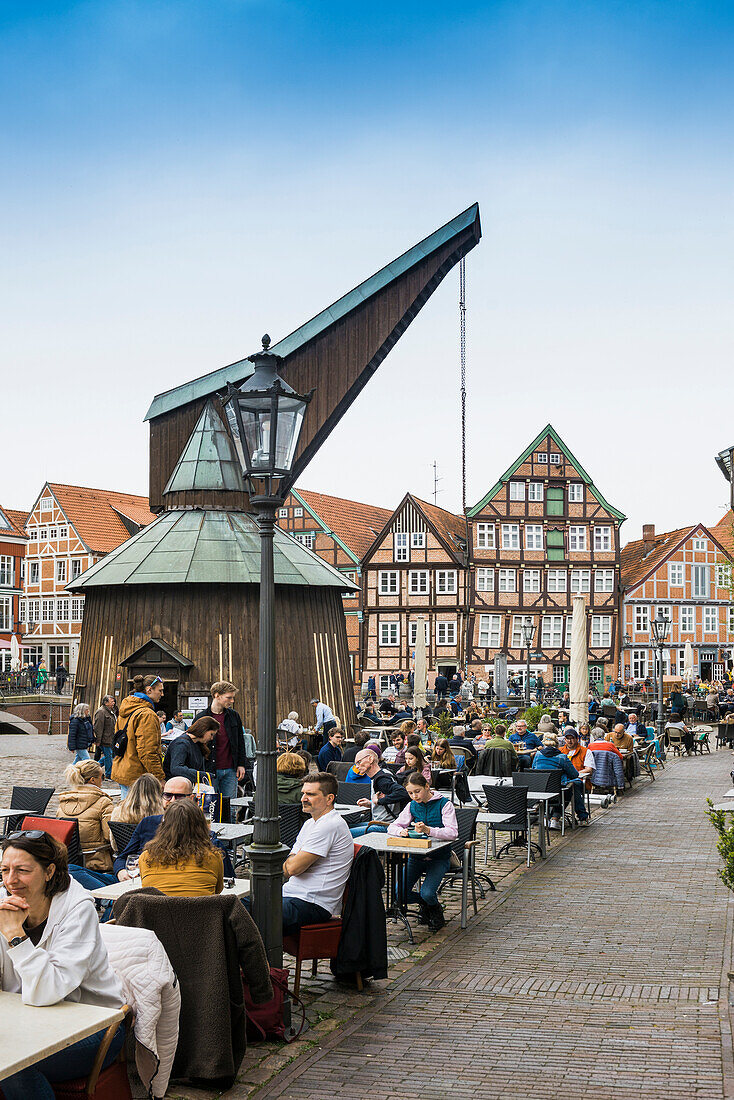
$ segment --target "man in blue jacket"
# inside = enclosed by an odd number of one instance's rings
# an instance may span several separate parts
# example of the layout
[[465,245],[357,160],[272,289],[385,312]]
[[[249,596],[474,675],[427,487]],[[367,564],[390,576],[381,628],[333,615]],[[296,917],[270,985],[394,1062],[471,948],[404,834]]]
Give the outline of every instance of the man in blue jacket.
[[[114,861],[113,870],[119,881],[125,881],[131,877],[126,869],[126,862],[129,856],[139,856],[146,844],[156,835],[163,815],[149,815],[140,821],[127,845]],[[193,786],[189,780],[180,775],[167,780],[163,790],[164,812],[174,801],[187,798],[194,800]],[[223,851],[225,878],[234,878],[234,873],[227,849],[218,842],[215,833],[210,833],[212,842]]]
[[577,770],[567,756],[558,749],[558,736],[554,733],[544,733],[542,740],[542,745],[535,755],[532,766],[532,770],[549,770],[561,772],[561,786],[566,786],[569,782],[573,783],[574,805],[576,814],[581,823],[586,825],[590,824],[590,818],[585,806],[583,791],[583,782],[580,778]]

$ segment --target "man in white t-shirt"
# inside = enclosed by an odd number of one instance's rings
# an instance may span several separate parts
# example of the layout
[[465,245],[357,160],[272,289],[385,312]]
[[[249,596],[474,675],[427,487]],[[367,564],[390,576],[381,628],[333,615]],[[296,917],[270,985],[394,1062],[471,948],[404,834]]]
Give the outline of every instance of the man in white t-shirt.
[[320,923],[340,915],[344,891],[351,869],[354,852],[354,843],[349,829],[344,820],[333,808],[338,791],[337,778],[327,772],[306,776],[303,783],[301,802],[303,810],[311,817],[302,827],[284,865],[283,906],[283,935],[295,934],[302,925]]

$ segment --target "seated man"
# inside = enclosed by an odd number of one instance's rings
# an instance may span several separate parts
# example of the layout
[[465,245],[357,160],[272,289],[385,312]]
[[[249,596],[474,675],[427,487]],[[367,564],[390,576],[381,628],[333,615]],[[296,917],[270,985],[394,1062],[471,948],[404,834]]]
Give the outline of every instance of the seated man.
[[639,719],[637,714],[633,711],[629,715],[627,730],[627,734],[634,740],[635,737],[642,737],[647,739],[647,729],[644,723]]
[[354,736],[354,743],[346,746],[342,751],[342,761],[345,762],[353,763],[357,754],[368,742],[370,735],[367,730],[358,730]]
[[[561,783],[564,787],[570,783],[573,787],[574,808],[577,816],[581,823],[585,825],[590,823],[590,817],[586,809],[583,791],[583,784],[576,769],[569,759],[558,747],[558,739],[556,733],[544,733],[541,747],[534,756],[532,770],[553,770],[561,772]],[[550,820],[551,827],[560,827],[559,817],[554,813]]]
[[301,803],[303,811],[310,816],[302,827],[284,864],[283,907],[283,935],[294,935],[302,925],[324,922],[340,914],[343,896],[352,866],[354,851],[353,840],[344,819],[333,809],[338,790],[337,780],[330,773],[319,773],[305,777],[303,784]]
[[383,719],[388,719],[396,712],[398,708],[396,704],[395,695],[391,692],[380,702],[379,711]]
[[320,750],[317,757],[319,771],[326,772],[328,765],[331,761],[341,762],[342,758],[341,746],[343,742],[343,730],[335,728],[328,731],[328,741]]
[[368,699],[360,715],[360,721],[367,724],[378,725],[382,725],[382,719],[376,710],[374,701],[372,699]]
[[607,740],[614,745],[621,753],[626,752],[631,752],[634,748],[634,743],[632,738],[629,733],[625,731],[624,725],[621,722],[614,725],[612,732],[608,734]]
[[385,831],[389,823],[396,820],[404,806],[409,802],[410,798],[405,788],[390,772],[380,769],[377,755],[370,749],[364,749],[358,756],[355,764],[371,783],[373,793],[372,802],[369,798],[359,799],[358,806],[372,810],[372,822],[384,822],[384,826],[379,824],[373,825],[356,826],[351,829],[352,836],[357,837],[369,831]]
[[483,747],[488,749],[495,748],[505,749],[510,752],[511,762],[511,771],[523,770],[531,766],[529,757],[519,757],[514,744],[506,738],[506,729],[505,725],[500,723],[495,728],[491,736],[483,743]]
[[564,731],[565,743],[563,751],[577,770],[579,777],[587,781],[587,789],[589,789],[592,781],[595,765],[593,753],[580,742],[578,734],[573,727],[568,726]]
[[390,720],[390,725],[397,725],[405,721],[413,719],[413,712],[411,707],[407,703],[403,702],[399,704],[399,708],[392,716]]
[[[148,815],[139,822],[130,840],[114,861],[113,870],[119,881],[125,881],[131,877],[125,867],[129,856],[139,856],[148,841],[154,838],[164,815]],[[164,813],[175,800],[188,799],[195,800],[192,783],[186,777],[178,776],[167,780],[163,790]],[[225,878],[234,878],[234,872],[227,848],[218,841],[215,833],[210,833],[212,841],[223,853]]]
[[523,719],[517,719],[514,724],[509,735],[508,740],[518,746],[524,746],[529,749],[536,749],[540,747],[542,743],[539,737],[528,730],[526,721]]
[[406,740],[402,730],[397,730],[390,735],[391,743],[391,748],[386,749],[383,754],[383,758],[386,762],[395,764],[403,768],[405,759],[405,750]]
[[477,751],[474,746],[473,741],[466,737],[465,730],[458,728],[451,739],[449,740],[449,744],[454,751],[455,756],[457,751],[465,754],[467,764],[476,759]]

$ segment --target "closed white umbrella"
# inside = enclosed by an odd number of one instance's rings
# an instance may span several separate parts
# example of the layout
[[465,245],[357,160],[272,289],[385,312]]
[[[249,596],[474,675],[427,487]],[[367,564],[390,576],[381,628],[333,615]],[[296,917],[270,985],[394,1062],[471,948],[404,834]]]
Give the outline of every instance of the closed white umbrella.
[[20,671],[20,650],[17,637],[14,634],[11,638],[10,648],[11,660],[11,670],[15,672]]
[[570,693],[570,718],[576,722],[577,726],[582,722],[588,721],[589,684],[585,602],[583,596],[573,596],[573,605],[569,695]]
[[689,639],[685,644],[684,653],[684,660],[683,679],[690,684],[694,677],[694,663],[692,643]]
[[419,618],[417,622],[414,665],[413,707],[423,709],[427,704],[426,692],[427,678],[427,660],[425,638],[425,619]]

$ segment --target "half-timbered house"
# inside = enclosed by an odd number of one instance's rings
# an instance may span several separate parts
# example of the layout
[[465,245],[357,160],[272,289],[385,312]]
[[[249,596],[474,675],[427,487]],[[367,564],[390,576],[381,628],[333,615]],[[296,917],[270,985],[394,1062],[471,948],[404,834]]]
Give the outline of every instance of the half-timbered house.
[[361,598],[362,558],[392,514],[392,510],[303,489],[292,489],[278,511],[277,523],[299,542],[310,549],[344,575],[346,580],[358,586],[357,590],[346,590],[342,593],[351,673],[355,689],[361,685],[360,645],[362,614]]
[[407,678],[413,663],[418,617],[424,620],[429,685],[439,671],[450,676],[464,664],[466,624],[466,525],[464,519],[409,493],[390,517],[362,560],[363,640],[363,681],[375,675],[378,691],[388,690],[390,673],[401,673]]
[[469,603],[470,611],[469,671],[485,673],[499,652],[507,657],[508,673],[524,680],[526,666],[521,627],[530,618],[535,629],[530,671],[542,674],[546,683],[566,684],[569,676],[572,596],[583,595],[588,609],[587,631],[590,678],[602,684],[616,675],[619,649],[620,553],[619,530],[625,516],[608,502],[552,426],[548,424],[469,512],[472,536]]
[[710,529],[700,524],[656,534],[654,525],[646,524],[643,528],[643,538],[627,544],[621,553],[624,625],[623,675],[639,680],[655,676],[657,654],[651,643],[650,623],[661,610],[670,623],[666,646],[662,653],[663,676],[682,677],[686,643],[691,641],[694,674],[705,680],[720,679],[728,665],[730,648],[734,642],[734,622],[731,580],[731,545],[716,536],[717,528]]

